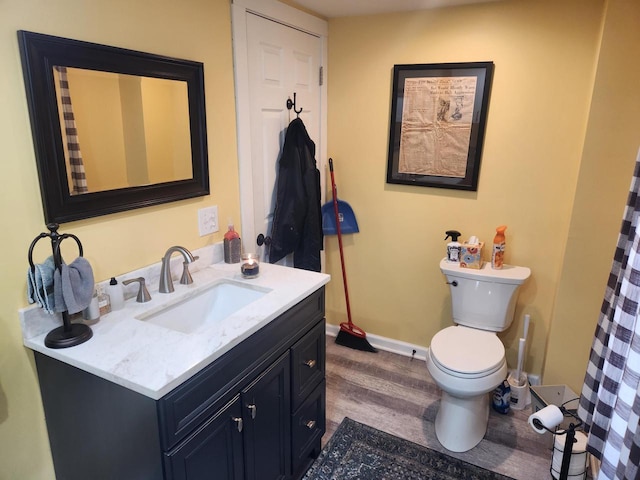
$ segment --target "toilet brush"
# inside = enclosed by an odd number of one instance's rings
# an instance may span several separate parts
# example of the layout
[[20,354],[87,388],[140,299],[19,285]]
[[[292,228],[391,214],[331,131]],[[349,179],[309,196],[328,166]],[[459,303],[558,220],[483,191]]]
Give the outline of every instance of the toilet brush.
[[526,383],[526,378],[522,382],[521,378],[523,370],[524,357],[526,349],[526,345],[529,327],[530,321],[530,317],[529,313],[524,315],[523,337],[519,339],[518,359],[515,380],[517,386],[521,386]]
[[530,395],[527,374],[523,371],[528,331],[530,319],[529,315],[525,315],[524,320],[524,336],[519,339],[518,348],[518,356],[516,369],[508,376],[508,380],[511,390],[511,408],[518,410],[524,409],[530,402]]
[[519,341],[518,358],[515,380],[517,386],[522,386],[525,382],[521,380],[523,366],[526,341],[526,338],[520,338]]

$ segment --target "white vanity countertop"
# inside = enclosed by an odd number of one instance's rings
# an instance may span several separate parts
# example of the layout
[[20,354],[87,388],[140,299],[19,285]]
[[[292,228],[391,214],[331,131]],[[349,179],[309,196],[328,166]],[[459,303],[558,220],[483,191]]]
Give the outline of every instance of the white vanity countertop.
[[[149,303],[136,303],[134,297],[126,301],[125,308],[102,316],[98,323],[92,326],[93,338],[79,345],[61,349],[51,349],[44,345],[46,333],[61,324],[58,316],[46,315],[39,307],[29,307],[20,311],[23,328],[24,346],[157,400],[172,390],[274,319],[327,283],[330,279],[329,275],[262,263],[259,277],[245,280],[240,274],[240,265],[219,263],[208,266],[192,273],[194,284],[184,285],[174,282],[175,292],[163,294],[149,288],[152,299]],[[190,335],[138,320],[134,317],[149,311],[158,309],[199,292],[223,278],[271,290],[260,298],[232,314],[219,324],[202,328]]]

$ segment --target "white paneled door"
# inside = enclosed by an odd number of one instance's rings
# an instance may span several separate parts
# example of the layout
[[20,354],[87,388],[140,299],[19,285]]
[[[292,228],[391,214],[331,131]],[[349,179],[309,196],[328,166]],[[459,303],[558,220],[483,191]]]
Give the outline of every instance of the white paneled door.
[[[316,159],[324,182],[324,132],[323,124],[326,86],[321,85],[321,69],[326,39],[320,34],[314,34],[286,23],[296,19],[277,20],[269,16],[275,12],[256,12],[249,8],[238,9],[238,3],[234,3],[234,52],[237,98],[243,248],[247,251],[259,251],[264,254],[264,247],[257,247],[256,240],[259,234],[269,237],[274,213],[278,162],[288,124],[299,114],[287,108],[287,100],[295,98],[296,106],[310,136],[316,144]],[[285,265],[293,264],[290,259],[285,259]]]

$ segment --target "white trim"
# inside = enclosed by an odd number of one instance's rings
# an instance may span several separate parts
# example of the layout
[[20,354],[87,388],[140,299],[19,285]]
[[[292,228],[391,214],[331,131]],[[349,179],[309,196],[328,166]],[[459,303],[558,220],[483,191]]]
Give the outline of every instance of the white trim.
[[328,23],[320,18],[314,16],[290,6],[274,0],[232,0],[232,7],[239,7],[246,11],[254,13],[264,17],[320,37],[324,37],[328,36]]
[[[428,347],[425,347],[397,340],[372,334],[367,334],[366,338],[372,346],[378,349],[425,361],[428,354]],[[333,337],[337,336],[339,329],[337,325],[326,324],[326,334]]]
[[253,243],[256,236],[253,221],[254,216],[253,197],[251,193],[253,189],[251,170],[251,135],[249,107],[249,84],[246,9],[234,3],[231,7],[233,51],[234,63],[234,80],[236,92],[236,126],[240,201],[242,242],[244,251],[253,251]]

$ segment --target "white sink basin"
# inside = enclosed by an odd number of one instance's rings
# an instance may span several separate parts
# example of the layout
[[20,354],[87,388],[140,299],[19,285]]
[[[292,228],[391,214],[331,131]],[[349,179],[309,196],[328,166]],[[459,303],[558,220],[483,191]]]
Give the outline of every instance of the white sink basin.
[[209,327],[220,322],[242,308],[264,296],[270,289],[262,288],[251,285],[224,280],[219,282],[204,290],[160,309],[156,309],[140,315],[134,318],[142,321],[173,330],[189,334],[202,327]]

